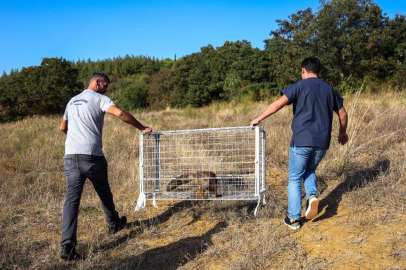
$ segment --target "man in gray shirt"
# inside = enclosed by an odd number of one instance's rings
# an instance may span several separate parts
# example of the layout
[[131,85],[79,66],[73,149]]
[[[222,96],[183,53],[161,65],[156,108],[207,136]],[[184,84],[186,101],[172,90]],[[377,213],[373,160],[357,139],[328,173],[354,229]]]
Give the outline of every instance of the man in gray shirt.
[[67,105],[60,128],[66,135],[64,164],[67,186],[67,191],[63,210],[61,246],[62,250],[60,256],[66,260],[71,260],[78,257],[75,251],[78,213],[81,195],[86,178],[91,181],[100,199],[102,207],[104,211],[109,228],[108,232],[113,234],[124,228],[127,222],[126,216],[119,217],[118,213],[115,209],[113,198],[108,181],[107,163],[102,150],[102,135],[104,120],[104,116],[106,112],[115,116],[127,123],[146,133],[150,133],[153,129],[143,125],[139,122],[128,112],[117,107],[111,99],[103,94],[106,92],[110,81],[107,75],[101,72],[94,72],[90,79],[88,88],[81,93],[70,100]]

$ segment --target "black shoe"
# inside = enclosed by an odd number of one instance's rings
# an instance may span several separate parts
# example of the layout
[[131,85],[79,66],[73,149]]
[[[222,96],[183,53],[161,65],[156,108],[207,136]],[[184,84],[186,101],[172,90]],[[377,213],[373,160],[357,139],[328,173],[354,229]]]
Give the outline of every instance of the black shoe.
[[114,226],[110,227],[109,228],[108,233],[110,234],[114,234],[126,227],[127,221],[127,220],[126,216],[122,216],[115,224]]
[[300,220],[298,220],[290,219],[287,215],[284,220],[284,223],[290,228],[294,230],[300,229],[301,225]]
[[74,260],[79,258],[79,255],[76,253],[75,248],[73,244],[66,244],[62,246],[62,251],[61,249],[60,257],[65,260]]

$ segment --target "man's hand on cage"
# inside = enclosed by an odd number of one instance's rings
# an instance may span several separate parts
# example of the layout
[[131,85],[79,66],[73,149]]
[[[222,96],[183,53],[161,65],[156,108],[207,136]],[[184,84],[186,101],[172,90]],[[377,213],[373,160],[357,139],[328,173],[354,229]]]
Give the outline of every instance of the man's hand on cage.
[[255,119],[250,122],[250,126],[255,126],[259,125],[260,121],[259,121]]
[[150,127],[143,127],[145,128],[141,130],[141,132],[146,133],[148,134],[152,132],[152,128]]

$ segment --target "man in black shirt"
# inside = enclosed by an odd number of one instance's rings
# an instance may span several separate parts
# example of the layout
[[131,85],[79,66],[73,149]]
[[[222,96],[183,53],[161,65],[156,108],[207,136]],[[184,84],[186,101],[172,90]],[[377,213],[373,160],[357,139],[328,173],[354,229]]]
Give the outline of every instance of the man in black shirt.
[[275,113],[286,105],[293,104],[292,137],[290,145],[289,173],[288,196],[288,215],[284,221],[286,225],[293,229],[299,229],[301,225],[300,223],[301,211],[301,184],[303,179],[308,204],[305,215],[307,219],[312,219],[317,216],[319,202],[317,196],[317,187],[315,170],[329,148],[332,128],[333,111],[338,114],[340,126],[338,138],[338,142],[343,145],[347,143],[349,138],[346,132],[348,117],[345,109],[343,106],[343,98],[328,84],[319,79],[321,65],[319,60],[314,57],[308,57],[302,62],[301,69],[302,80],[297,82],[282,90],[281,93],[282,97],[268,106],[258,117],[251,121],[250,126],[258,125],[265,118]]

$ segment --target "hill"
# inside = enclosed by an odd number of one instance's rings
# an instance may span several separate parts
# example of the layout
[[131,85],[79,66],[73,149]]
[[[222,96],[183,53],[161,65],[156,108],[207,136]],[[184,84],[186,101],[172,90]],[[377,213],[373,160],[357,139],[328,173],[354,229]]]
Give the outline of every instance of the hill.
[[[138,131],[110,116],[105,116],[104,149],[109,165],[110,183],[119,213],[126,214],[131,225],[114,236],[106,235],[107,228],[98,198],[88,181],[85,187],[80,207],[77,250],[84,257],[81,261],[66,262],[59,259],[60,246],[61,214],[65,190],[65,181],[62,158],[64,153],[64,134],[58,129],[62,116],[35,116],[19,122],[0,124],[0,269],[7,269],[260,269],[406,269],[406,230],[405,223],[406,167],[406,94],[402,92],[374,94],[358,93],[345,97],[345,105],[349,114],[349,144],[343,147],[335,142],[338,125],[335,115],[332,145],[318,169],[321,212],[317,218],[307,223],[298,231],[292,231],[283,224],[287,203],[286,187],[287,183],[288,148],[291,134],[290,123],[293,115],[289,106],[263,122],[267,135],[267,204],[259,210],[257,217],[252,216],[256,202],[204,202],[200,208],[188,201],[160,201],[158,210],[150,206],[141,212],[133,212],[139,192]],[[157,130],[169,130],[246,125],[267,106],[267,103],[216,103],[204,108],[167,109],[162,111],[139,111],[133,112],[139,120]]]

